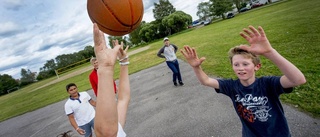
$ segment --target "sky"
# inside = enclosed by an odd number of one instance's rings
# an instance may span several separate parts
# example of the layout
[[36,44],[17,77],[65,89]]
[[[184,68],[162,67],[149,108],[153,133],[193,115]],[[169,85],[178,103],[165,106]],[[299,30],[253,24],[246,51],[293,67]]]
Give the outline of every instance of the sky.
[[[86,5],[88,0],[1,0],[0,11],[0,75],[7,74],[18,80],[21,76],[20,74],[22,68],[35,72],[39,72],[39,70],[48,60],[55,59],[58,55],[74,53],[84,49],[88,44],[93,46],[92,31],[92,23],[88,16]],[[184,12],[192,16],[193,20],[199,19],[196,15],[197,10],[197,6],[200,2],[204,2],[209,0],[169,0],[176,9]],[[144,12],[143,21],[150,22],[154,20],[152,9],[154,9],[154,2],[159,3],[159,0],[143,0],[144,6]]]

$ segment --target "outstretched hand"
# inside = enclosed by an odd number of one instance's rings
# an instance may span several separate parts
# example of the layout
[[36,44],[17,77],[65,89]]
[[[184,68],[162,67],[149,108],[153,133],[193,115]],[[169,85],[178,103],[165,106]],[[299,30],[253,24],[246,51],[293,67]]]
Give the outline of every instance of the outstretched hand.
[[250,24],[249,29],[245,28],[244,27],[243,32],[240,32],[240,35],[244,38],[249,42],[250,46],[242,45],[239,47],[241,48],[248,51],[253,53],[257,55],[264,55],[272,51],[273,49],[270,44],[262,27],[260,26],[259,25],[258,30],[252,26]]
[[183,55],[187,60],[189,64],[193,67],[199,67],[205,59],[204,57],[203,57],[199,59],[196,52],[194,48],[190,48],[189,46],[185,45],[184,47],[184,51],[182,50],[180,50]]
[[[124,50],[123,47],[123,42],[121,42],[120,48],[118,54],[119,55],[117,55],[119,60],[123,59],[128,60],[128,59],[127,56],[128,58],[127,52],[129,47],[128,44]],[[119,40],[113,40],[112,42],[114,47],[115,46],[118,44],[119,46],[118,41]]]
[[105,67],[113,67],[116,62],[117,56],[122,45],[119,45],[118,41],[117,40],[113,42],[113,49],[111,49],[107,48],[105,38],[103,32],[100,31],[96,23],[95,22],[93,27],[94,39],[94,48],[95,54],[99,63],[99,69]]

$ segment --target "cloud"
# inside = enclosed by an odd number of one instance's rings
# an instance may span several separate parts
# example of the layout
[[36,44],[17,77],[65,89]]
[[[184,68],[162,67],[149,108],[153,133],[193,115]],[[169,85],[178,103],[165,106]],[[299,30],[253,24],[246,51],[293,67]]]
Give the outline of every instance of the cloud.
[[22,0],[3,0],[1,5],[5,8],[9,10],[14,10],[15,11],[19,10],[22,6],[23,2],[22,4]]
[[19,25],[18,25],[13,22],[3,22],[5,23],[0,23],[0,38],[3,37],[9,37],[16,34],[21,32],[25,30],[24,29],[19,27]]

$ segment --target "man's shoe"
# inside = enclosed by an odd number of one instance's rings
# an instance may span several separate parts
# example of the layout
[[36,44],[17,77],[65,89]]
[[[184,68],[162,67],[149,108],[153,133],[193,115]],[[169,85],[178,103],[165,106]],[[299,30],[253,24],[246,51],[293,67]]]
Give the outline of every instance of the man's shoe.
[[179,81],[179,85],[183,86],[185,84],[181,81]]
[[177,86],[177,82],[173,82],[175,86]]

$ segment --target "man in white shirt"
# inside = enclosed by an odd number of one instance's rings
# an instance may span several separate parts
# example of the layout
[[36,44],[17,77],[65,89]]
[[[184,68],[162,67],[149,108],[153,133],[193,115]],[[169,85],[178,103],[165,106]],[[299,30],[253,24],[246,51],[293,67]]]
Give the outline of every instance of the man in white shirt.
[[66,88],[67,92],[71,95],[65,104],[65,112],[68,117],[71,124],[78,133],[82,135],[85,135],[85,137],[92,137],[92,130],[94,127],[94,123],[95,111],[93,107],[97,106],[95,101],[91,99],[90,95],[86,92],[80,92],[79,94],[76,84],[72,83],[71,83],[66,86]]

